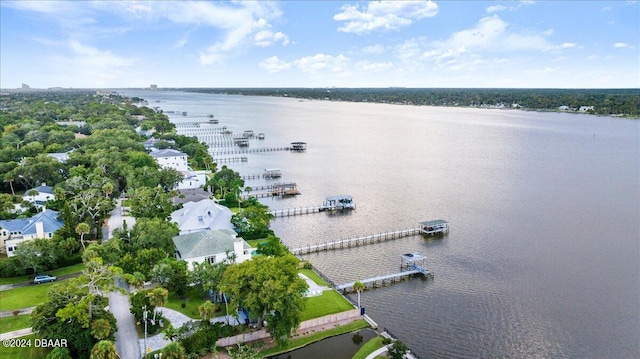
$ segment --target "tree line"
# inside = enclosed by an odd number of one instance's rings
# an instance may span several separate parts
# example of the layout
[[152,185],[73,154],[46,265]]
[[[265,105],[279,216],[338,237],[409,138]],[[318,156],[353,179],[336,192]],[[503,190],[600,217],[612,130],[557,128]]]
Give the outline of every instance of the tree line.
[[190,88],[185,90],[194,92],[224,94],[256,96],[271,96],[318,100],[383,103],[431,106],[488,107],[502,107],[509,108],[513,106],[527,110],[540,110],[557,111],[560,106],[566,106],[577,109],[583,106],[593,106],[589,113],[601,115],[617,115],[635,117],[640,116],[640,89],[518,89],[438,88]]

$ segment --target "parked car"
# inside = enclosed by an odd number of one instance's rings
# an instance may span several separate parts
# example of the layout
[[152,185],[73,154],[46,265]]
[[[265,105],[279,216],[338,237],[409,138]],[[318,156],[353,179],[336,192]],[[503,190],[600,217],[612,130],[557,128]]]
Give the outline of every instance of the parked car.
[[46,275],[39,275],[34,278],[34,283],[37,284],[51,282],[55,281],[57,278],[56,276]]

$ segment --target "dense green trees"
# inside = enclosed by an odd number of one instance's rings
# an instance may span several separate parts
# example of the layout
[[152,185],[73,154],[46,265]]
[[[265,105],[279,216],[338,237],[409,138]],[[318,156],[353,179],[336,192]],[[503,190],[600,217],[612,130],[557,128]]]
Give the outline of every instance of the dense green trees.
[[89,295],[82,277],[60,282],[51,289],[47,301],[36,308],[32,314],[32,327],[40,336],[50,339],[66,339],[73,358],[88,358],[91,350],[98,341],[102,339],[113,341],[116,325],[116,321],[112,314],[104,309],[108,304],[108,299],[98,295]]
[[283,96],[321,100],[386,103],[440,106],[492,106],[500,103],[508,107],[515,103],[526,109],[541,110],[555,110],[564,105],[572,107],[589,106],[595,106],[593,113],[605,115],[620,114],[637,117],[640,113],[640,90],[636,89],[464,89],[442,88],[333,88],[329,90],[321,88],[225,88],[223,89],[189,89],[189,91],[211,93],[234,94],[265,96]]
[[269,213],[268,207],[260,203],[254,198],[249,198],[245,203],[245,208],[232,216],[231,221],[239,233],[239,235],[246,239],[251,239],[264,238],[273,233],[269,228],[273,215]]
[[267,327],[272,337],[280,344],[287,343],[292,331],[299,325],[305,302],[304,293],[308,287],[305,281],[298,276],[297,260],[289,256],[282,257],[257,257],[245,262],[228,267],[223,276],[221,288],[231,299],[230,307],[235,308],[242,307],[247,309],[251,317],[258,319],[258,325],[262,326],[263,320],[267,322]]

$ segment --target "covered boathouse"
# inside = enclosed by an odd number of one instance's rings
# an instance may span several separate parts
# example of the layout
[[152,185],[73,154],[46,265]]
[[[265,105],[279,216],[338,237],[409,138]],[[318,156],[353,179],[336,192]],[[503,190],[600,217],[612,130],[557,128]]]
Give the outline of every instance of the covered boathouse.
[[421,232],[427,235],[444,234],[448,234],[449,230],[449,222],[441,219],[426,221],[419,223]]

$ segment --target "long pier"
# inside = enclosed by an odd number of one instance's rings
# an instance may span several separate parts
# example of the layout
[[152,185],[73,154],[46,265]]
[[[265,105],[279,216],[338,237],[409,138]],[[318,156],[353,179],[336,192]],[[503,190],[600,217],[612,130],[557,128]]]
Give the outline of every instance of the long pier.
[[233,157],[219,158],[213,159],[213,162],[217,163],[221,163],[240,162],[247,162],[248,160],[249,159],[245,156],[240,156],[242,157]]
[[283,217],[301,215],[305,214],[318,213],[322,211],[323,206],[308,206],[306,207],[300,207],[275,210],[270,211],[268,212],[276,218],[279,217]]
[[215,148],[209,148],[209,152],[212,156],[221,155],[247,154],[256,153],[270,152],[279,151],[291,151],[291,147],[285,146],[286,147],[281,147],[259,148],[236,149],[222,150],[218,150]]
[[315,245],[308,245],[304,247],[293,248],[289,250],[294,254],[297,255],[309,254],[321,251],[335,250],[349,248],[368,244],[372,244],[404,237],[420,234],[421,232],[420,228],[412,228],[410,229],[398,230],[385,232],[352,238],[329,242],[319,243]]
[[[371,289],[387,286],[397,282],[409,279],[415,275],[421,274],[427,278],[431,278],[434,276],[431,272],[420,266],[414,265],[413,269],[399,272],[399,273],[378,276],[360,280],[360,282],[364,284],[364,290]],[[335,286],[337,290],[343,293],[355,292],[354,287],[356,282],[351,282]]]

